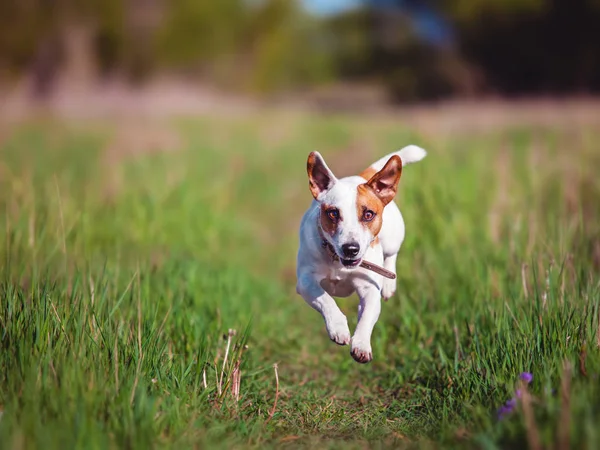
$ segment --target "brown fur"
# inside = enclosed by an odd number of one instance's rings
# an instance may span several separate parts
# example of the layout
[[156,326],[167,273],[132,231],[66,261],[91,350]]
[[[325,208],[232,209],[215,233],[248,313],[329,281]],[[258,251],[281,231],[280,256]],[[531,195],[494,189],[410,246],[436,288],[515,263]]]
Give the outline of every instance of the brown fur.
[[338,224],[341,220],[341,213],[337,221],[332,220],[328,215],[327,210],[332,206],[328,205],[321,204],[320,219],[321,227],[324,232],[330,235],[334,235],[337,229]]
[[316,156],[315,152],[310,152],[307,162],[307,170],[309,181],[309,188],[315,200],[321,192],[327,189],[331,181],[328,176],[327,171],[324,166],[322,161]]
[[[399,156],[394,155],[378,173],[371,166],[363,171],[360,176],[367,180],[367,183],[359,185],[357,189],[357,213],[359,221],[370,230],[373,236],[377,236],[381,229],[382,225],[382,215],[385,207],[396,195],[398,183],[400,179],[402,170],[402,162]],[[370,210],[375,213],[375,217],[370,221],[363,220],[363,215],[366,210]]]
[[395,197],[402,170],[402,162],[400,157],[394,154],[388,161],[382,169],[369,179],[366,185],[372,188],[376,194],[378,198],[382,201],[384,206],[388,204]]
[[[360,184],[357,189],[357,215],[363,226],[368,227],[373,236],[377,236],[381,229],[382,223],[382,216],[385,205],[374,190],[367,184]],[[375,217],[370,221],[363,221],[363,215],[365,210],[370,210],[375,213]]]
[[[399,156],[393,155],[378,173],[370,166],[359,175],[368,182],[357,186],[357,213],[359,221],[370,230],[371,234],[376,237],[382,228],[382,216],[384,208],[395,197],[402,170],[402,162]],[[307,163],[307,170],[309,177],[309,185],[311,192],[315,198],[326,188],[329,181],[324,168],[321,162],[314,153],[310,153]],[[337,229],[338,223],[344,218],[340,217],[336,220],[332,220],[327,213],[330,205],[321,204],[320,221],[322,231],[330,235],[334,235]],[[363,220],[363,216],[366,210],[374,211],[375,217],[370,221]],[[377,244],[375,239],[373,245]]]
[[378,172],[373,168],[374,167],[369,166],[358,175],[366,180],[370,180],[370,178]]

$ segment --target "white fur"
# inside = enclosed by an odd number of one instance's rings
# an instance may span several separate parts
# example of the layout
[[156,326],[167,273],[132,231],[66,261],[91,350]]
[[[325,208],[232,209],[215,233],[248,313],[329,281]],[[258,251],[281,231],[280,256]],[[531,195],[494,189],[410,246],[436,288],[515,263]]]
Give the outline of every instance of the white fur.
[[425,158],[427,154],[425,150],[415,145],[408,145],[400,150],[389,154],[383,157],[374,163],[369,167],[371,167],[378,171],[382,169],[385,164],[393,155],[397,155],[401,158],[403,167],[410,164],[420,161]]
[[[320,193],[303,216],[300,227],[300,242],[297,257],[297,292],[306,302],[323,316],[329,338],[342,346],[351,343],[351,354],[356,361],[364,363],[372,361],[371,336],[381,310],[381,297],[388,299],[394,295],[396,288],[396,280],[391,280],[360,267],[347,268],[338,261],[333,261],[327,249],[323,248],[319,220],[321,202],[337,207],[340,211],[343,219],[338,225],[335,235],[325,237],[338,255],[342,256],[342,245],[351,241],[359,243],[360,251],[358,258],[380,265],[396,274],[396,259],[406,233],[402,215],[394,200],[387,204],[383,212],[383,221],[378,243],[371,245],[375,238],[368,229],[360,224],[356,210],[357,186],[367,181],[357,175],[338,179],[329,171],[334,183],[325,191]],[[355,292],[359,295],[358,322],[352,339],[346,318],[332,297],[348,297]],[[379,171],[393,155],[399,155],[404,165],[422,160],[427,154],[422,148],[410,145],[375,162],[370,166]]]

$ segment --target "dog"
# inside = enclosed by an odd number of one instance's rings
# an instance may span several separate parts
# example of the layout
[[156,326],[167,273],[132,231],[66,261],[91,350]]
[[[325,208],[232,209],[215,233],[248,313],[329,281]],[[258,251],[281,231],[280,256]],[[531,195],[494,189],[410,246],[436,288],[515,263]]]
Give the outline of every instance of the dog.
[[[319,152],[311,152],[306,163],[310,190],[314,199],[302,217],[299,232],[299,246],[297,256],[297,280],[296,291],[309,305],[323,316],[327,332],[331,340],[340,345],[351,345],[351,355],[355,361],[363,364],[372,361],[371,334],[380,314],[382,297],[386,300],[394,295],[397,284],[395,279],[389,279],[360,266],[363,260],[382,266],[395,275],[397,256],[405,236],[405,224],[401,213],[394,201],[403,166],[422,160],[427,154],[425,150],[415,145],[409,145],[378,160],[358,175],[337,179]],[[333,297],[347,297],[355,293],[359,296],[358,322],[352,339],[346,317],[337,305]]]

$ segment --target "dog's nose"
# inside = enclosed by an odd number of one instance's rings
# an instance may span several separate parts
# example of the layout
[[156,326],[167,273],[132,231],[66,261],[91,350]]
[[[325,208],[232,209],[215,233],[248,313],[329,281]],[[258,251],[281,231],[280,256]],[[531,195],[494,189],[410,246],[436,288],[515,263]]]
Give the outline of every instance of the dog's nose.
[[348,243],[342,245],[342,251],[344,255],[344,256],[349,258],[357,256],[359,252],[360,248],[358,244],[356,243]]

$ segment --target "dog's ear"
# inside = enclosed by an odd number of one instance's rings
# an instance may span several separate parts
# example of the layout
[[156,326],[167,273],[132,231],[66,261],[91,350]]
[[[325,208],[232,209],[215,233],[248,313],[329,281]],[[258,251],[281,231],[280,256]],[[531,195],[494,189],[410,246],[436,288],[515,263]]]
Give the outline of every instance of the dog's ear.
[[307,170],[309,181],[309,188],[314,198],[318,200],[322,195],[332,188],[337,179],[328,167],[319,152],[311,152],[308,157],[307,164]]
[[384,205],[386,205],[393,200],[396,194],[398,185],[402,171],[402,161],[400,157],[395,155],[390,158],[382,169],[371,177],[366,184],[373,189]]

